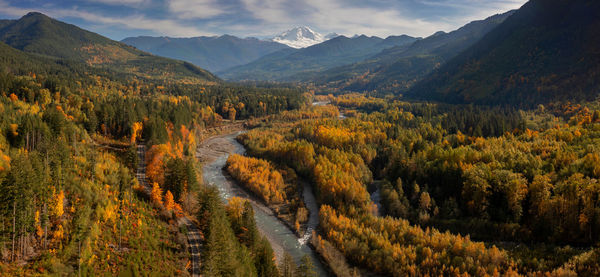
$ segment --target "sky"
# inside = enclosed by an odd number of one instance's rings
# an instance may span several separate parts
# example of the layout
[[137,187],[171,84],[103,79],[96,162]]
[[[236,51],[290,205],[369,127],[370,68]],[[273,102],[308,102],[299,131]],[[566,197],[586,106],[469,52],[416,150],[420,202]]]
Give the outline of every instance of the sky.
[[180,37],[209,36],[227,34],[243,37],[269,37],[297,26],[308,26],[317,31],[326,34],[333,32],[350,36],[356,34],[384,37],[405,34],[413,36],[426,37],[438,31],[451,31],[471,21],[482,19],[495,14],[518,8],[524,4],[526,0],[45,0],[0,0],[0,18],[9,19],[17,19],[31,11],[37,11],[65,22],[73,24],[116,40],[139,35]]

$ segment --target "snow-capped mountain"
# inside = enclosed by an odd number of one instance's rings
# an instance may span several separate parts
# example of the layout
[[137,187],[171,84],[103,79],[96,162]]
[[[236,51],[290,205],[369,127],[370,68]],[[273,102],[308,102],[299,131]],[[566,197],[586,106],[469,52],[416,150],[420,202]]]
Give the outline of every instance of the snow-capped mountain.
[[294,48],[303,48],[311,46],[325,41],[338,36],[337,34],[333,33],[325,36],[305,26],[300,26],[284,32],[278,35],[271,39],[272,41],[287,45]]

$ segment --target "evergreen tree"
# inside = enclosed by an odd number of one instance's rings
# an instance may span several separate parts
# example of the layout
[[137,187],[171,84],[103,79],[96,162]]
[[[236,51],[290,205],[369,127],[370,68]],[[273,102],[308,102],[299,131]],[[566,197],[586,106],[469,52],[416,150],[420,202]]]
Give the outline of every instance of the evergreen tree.
[[296,272],[298,277],[316,277],[317,275],[315,269],[314,271],[314,266],[310,258],[310,256],[306,255],[304,255],[301,260],[301,262]]
[[280,266],[280,270],[279,270],[282,277],[293,277],[295,276],[296,266],[291,255],[290,254],[286,252],[284,255],[283,259],[281,262]]
[[207,276],[257,276],[256,269],[247,248],[239,243],[232,229],[229,221],[222,204],[219,200],[214,198],[220,195],[212,193],[210,189],[207,201],[202,204],[210,205],[202,210],[209,213],[206,246],[204,264],[204,274]]

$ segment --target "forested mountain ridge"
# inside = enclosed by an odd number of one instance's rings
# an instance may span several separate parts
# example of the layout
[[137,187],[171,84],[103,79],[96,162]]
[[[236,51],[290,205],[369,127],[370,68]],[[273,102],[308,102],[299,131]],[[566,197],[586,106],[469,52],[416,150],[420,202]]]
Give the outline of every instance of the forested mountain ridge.
[[333,68],[312,76],[315,83],[331,88],[354,91],[370,91],[377,90],[389,92],[404,92],[415,83],[433,70],[476,42],[510,16],[515,11],[510,11],[505,13],[492,16],[485,19],[471,22],[456,30],[448,33],[439,32],[410,44],[392,47],[362,61],[356,63]]
[[153,37],[145,36],[124,38],[121,42],[135,47],[141,50],[162,56],[187,61],[201,67],[215,72],[225,70],[232,67],[246,64],[273,52],[290,47],[280,43],[269,41],[265,41],[254,38],[240,38],[228,35],[222,35],[224,36],[212,37],[173,38],[171,37]]
[[267,80],[290,81],[305,79],[305,75],[312,76],[313,73],[334,67],[359,61],[378,53],[384,49],[396,46],[407,45],[419,39],[404,35],[402,36],[391,36],[385,39],[362,35],[350,38],[343,36],[339,36],[319,44],[313,45],[309,47],[300,49],[287,49],[278,51],[245,65],[235,67],[219,73],[224,79],[239,80]]
[[124,44],[109,39],[95,33],[84,30],[76,26],[59,21],[37,12],[31,12],[17,20],[5,20],[0,25],[0,41],[22,51],[47,57],[75,62],[80,62],[95,67],[102,67],[112,71],[137,75],[144,78],[161,79],[179,79],[194,83],[203,82],[214,82],[219,80],[213,74],[190,63],[151,55]]
[[600,37],[598,33],[600,26],[600,3],[596,1],[587,1],[531,0],[503,23],[485,36],[478,42],[419,83],[407,95],[414,98],[459,103],[531,105],[556,101],[570,101],[574,102],[595,99],[599,90],[598,73],[600,69]]

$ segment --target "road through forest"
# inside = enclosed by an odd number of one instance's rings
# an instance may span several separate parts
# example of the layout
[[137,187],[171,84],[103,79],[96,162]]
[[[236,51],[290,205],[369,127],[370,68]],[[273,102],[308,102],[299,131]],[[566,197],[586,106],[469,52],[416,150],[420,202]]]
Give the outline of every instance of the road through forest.
[[[190,254],[190,266],[189,271],[192,277],[196,277],[201,276],[200,265],[201,267],[200,254],[200,230],[188,216],[186,216],[178,219],[179,226],[184,226],[187,230],[188,251]],[[137,147],[138,163],[136,173],[136,177],[140,185],[143,186],[149,196],[152,189],[148,182],[147,183],[146,175],[145,152],[146,146],[142,144],[138,144]]]

